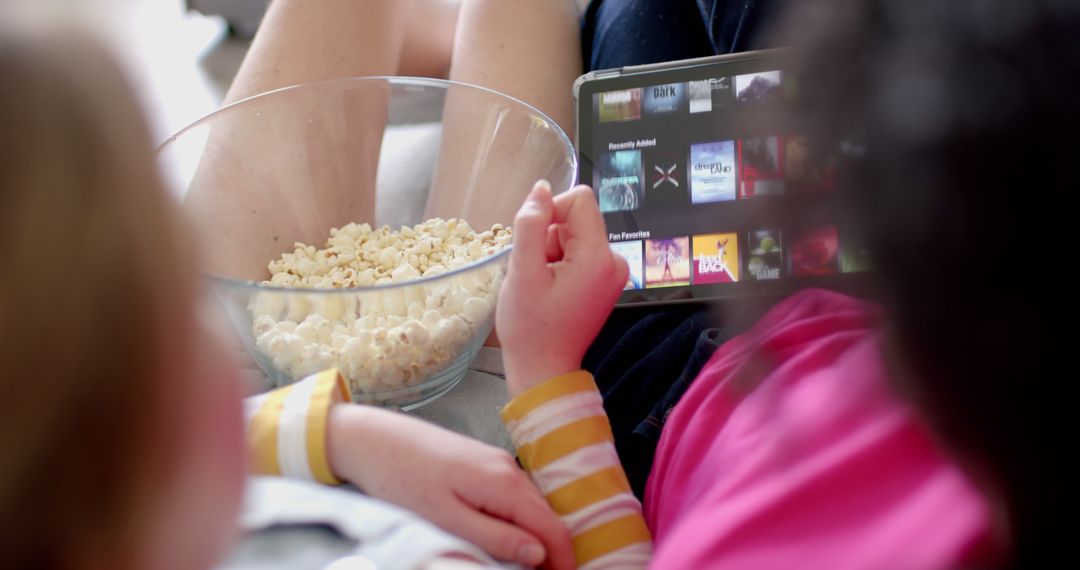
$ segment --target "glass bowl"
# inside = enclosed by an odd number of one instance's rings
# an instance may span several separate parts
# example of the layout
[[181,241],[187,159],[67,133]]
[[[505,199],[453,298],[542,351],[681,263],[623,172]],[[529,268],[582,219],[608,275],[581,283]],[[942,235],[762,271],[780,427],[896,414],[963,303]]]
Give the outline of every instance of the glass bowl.
[[[324,248],[333,230],[354,223],[397,230],[435,219],[448,220],[430,230],[444,235],[441,247],[456,248],[454,236],[466,233],[461,220],[480,233],[499,225],[508,226],[536,180],[547,179],[556,193],[569,189],[576,182],[577,160],[571,141],[555,122],[524,102],[478,86],[432,79],[375,77],[326,81],[279,89],[232,104],[186,127],[163,144],[158,154],[163,169],[182,194],[183,205],[202,247],[205,272],[248,353],[275,386],[289,384],[326,368],[337,368],[347,380],[356,401],[408,410],[431,401],[456,385],[491,332],[495,301],[508,261],[509,247],[484,247],[437,273],[429,272],[412,280],[379,283],[349,282],[339,288],[301,288],[271,284],[268,264],[302,244]],[[417,262],[406,250],[382,258],[388,270]],[[316,267],[298,268],[299,273],[325,271],[335,261],[324,259]]]

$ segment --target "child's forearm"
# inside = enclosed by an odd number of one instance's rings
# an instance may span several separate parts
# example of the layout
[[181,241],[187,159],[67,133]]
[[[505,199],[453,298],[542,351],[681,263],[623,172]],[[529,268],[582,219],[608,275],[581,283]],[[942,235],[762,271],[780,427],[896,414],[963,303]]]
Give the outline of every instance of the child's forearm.
[[496,558],[534,566],[545,560],[554,568],[570,568],[573,561],[568,534],[533,486],[505,451],[400,413],[374,407],[351,404],[343,379],[334,369],[247,401],[248,441],[252,473],[315,480],[326,483],[350,482],[371,496],[404,507],[487,551]]
[[502,416],[518,452],[519,459],[555,512],[570,529],[578,565],[583,568],[602,567],[634,568],[647,566],[652,550],[651,537],[643,518],[641,505],[633,495],[615,450],[610,426],[592,377],[587,372],[579,371],[551,379],[519,394],[503,409]]

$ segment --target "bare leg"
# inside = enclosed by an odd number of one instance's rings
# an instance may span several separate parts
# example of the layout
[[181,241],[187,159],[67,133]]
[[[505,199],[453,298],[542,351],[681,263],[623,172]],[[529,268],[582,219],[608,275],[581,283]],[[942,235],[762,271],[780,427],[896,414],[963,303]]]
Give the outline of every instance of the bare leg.
[[251,47],[226,98],[228,102],[284,86],[336,78],[385,75],[445,75],[449,65],[457,13],[458,0],[275,0],[270,6]]
[[573,82],[581,73],[579,22],[580,11],[577,0],[463,0],[449,79],[484,86],[521,99],[535,106],[557,122],[566,132],[572,132],[572,111],[571,88]]
[[[303,117],[274,106],[273,96],[259,103],[248,113],[232,113],[216,123],[187,197],[188,208],[216,246],[210,260],[214,272],[250,279],[266,278],[266,263],[289,249],[294,241],[322,244],[331,228],[355,221],[374,220],[374,185],[387,111],[387,91],[374,85],[344,93],[331,107],[320,99],[295,96],[294,104],[305,109]],[[347,77],[448,71],[457,9],[457,0],[274,0],[225,100],[231,102],[285,86]]]
[[400,58],[398,71],[398,75],[447,78],[450,70],[452,52],[461,0],[414,0],[409,24]]
[[[531,104],[550,117],[566,132],[572,132],[572,83],[581,72],[579,26],[580,0],[464,0],[461,6],[450,74],[452,80],[481,85],[512,96]],[[478,101],[452,90],[447,99],[442,150],[435,183],[440,189],[428,203],[428,214],[441,216],[456,215],[464,217],[479,226],[496,222],[509,224],[535,180],[522,178],[530,171],[543,170],[542,165],[522,163],[533,157],[522,157],[520,146],[535,125],[523,120],[509,120],[491,109],[491,101]],[[566,150],[553,147],[535,150],[532,154],[557,154]],[[497,131],[499,137],[489,137]]]
[[[449,67],[451,79],[483,85],[533,103],[567,130],[572,127],[571,82],[580,72],[577,0],[466,0],[461,4],[455,36],[453,18],[458,8],[454,0],[274,0],[226,99],[231,101],[292,84],[353,76],[438,72]],[[299,133],[279,121],[260,121],[247,117],[216,128],[211,139],[233,154],[228,160],[212,155],[205,157],[188,197],[200,221],[218,229],[215,242],[236,244],[237,254],[224,256],[223,264],[251,279],[263,274],[264,267],[257,264],[276,257],[294,241],[320,242],[329,226],[373,218],[375,173],[385,118],[385,102],[375,98],[352,100],[340,125],[299,126]],[[453,208],[429,207],[432,215],[463,215],[474,220],[474,210],[482,210],[476,225],[494,222],[509,223],[531,183],[512,176],[522,165],[498,157],[513,155],[514,148],[487,148],[483,180],[475,180],[477,145],[459,143],[476,139],[472,113],[450,97],[437,183],[455,185],[437,195],[451,200]],[[304,151],[307,162],[283,174],[266,165],[282,163],[274,157],[288,156],[290,151]],[[251,202],[277,203],[281,213],[246,217]],[[352,156],[348,162],[320,165],[320,156]],[[512,130],[530,125],[504,125],[499,140],[514,141]],[[309,203],[293,203],[306,184],[312,187]],[[301,208],[326,213],[318,216],[294,213]],[[449,66],[449,40],[453,38],[453,66]],[[258,243],[249,243],[238,236],[250,236]],[[346,141],[332,136],[345,131]],[[301,218],[311,227],[297,227]]]

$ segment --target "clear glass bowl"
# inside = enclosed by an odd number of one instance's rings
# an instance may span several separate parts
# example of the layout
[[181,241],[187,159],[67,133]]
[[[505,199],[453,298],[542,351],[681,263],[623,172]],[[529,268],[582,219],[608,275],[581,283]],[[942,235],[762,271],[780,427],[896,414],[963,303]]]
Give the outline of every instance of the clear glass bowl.
[[577,177],[577,158],[567,135],[550,119],[526,103],[481,87],[431,79],[378,77],[336,80],[289,87],[240,101],[199,120],[170,138],[159,150],[162,168],[183,194],[183,204],[203,249],[204,266],[223,307],[254,361],[276,385],[288,384],[324,368],[337,367],[348,380],[356,401],[409,409],[432,400],[455,386],[492,330],[495,298],[507,265],[508,248],[436,274],[405,282],[341,289],[296,289],[263,284],[270,276],[267,265],[302,242],[322,249],[332,230],[353,222],[398,229],[436,218],[465,220],[478,232],[509,223],[537,179],[547,179],[556,193],[571,188]]

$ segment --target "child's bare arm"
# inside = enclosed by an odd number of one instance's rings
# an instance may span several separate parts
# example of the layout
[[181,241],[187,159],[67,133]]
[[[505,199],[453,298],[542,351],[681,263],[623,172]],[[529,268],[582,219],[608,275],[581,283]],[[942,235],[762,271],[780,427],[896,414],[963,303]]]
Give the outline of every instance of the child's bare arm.
[[248,401],[248,445],[252,472],[333,483],[350,482],[369,495],[412,510],[438,526],[481,547],[495,558],[534,566],[547,559],[552,568],[571,568],[573,559],[567,531],[507,452],[405,415],[368,406],[350,404],[346,385],[334,369]]

